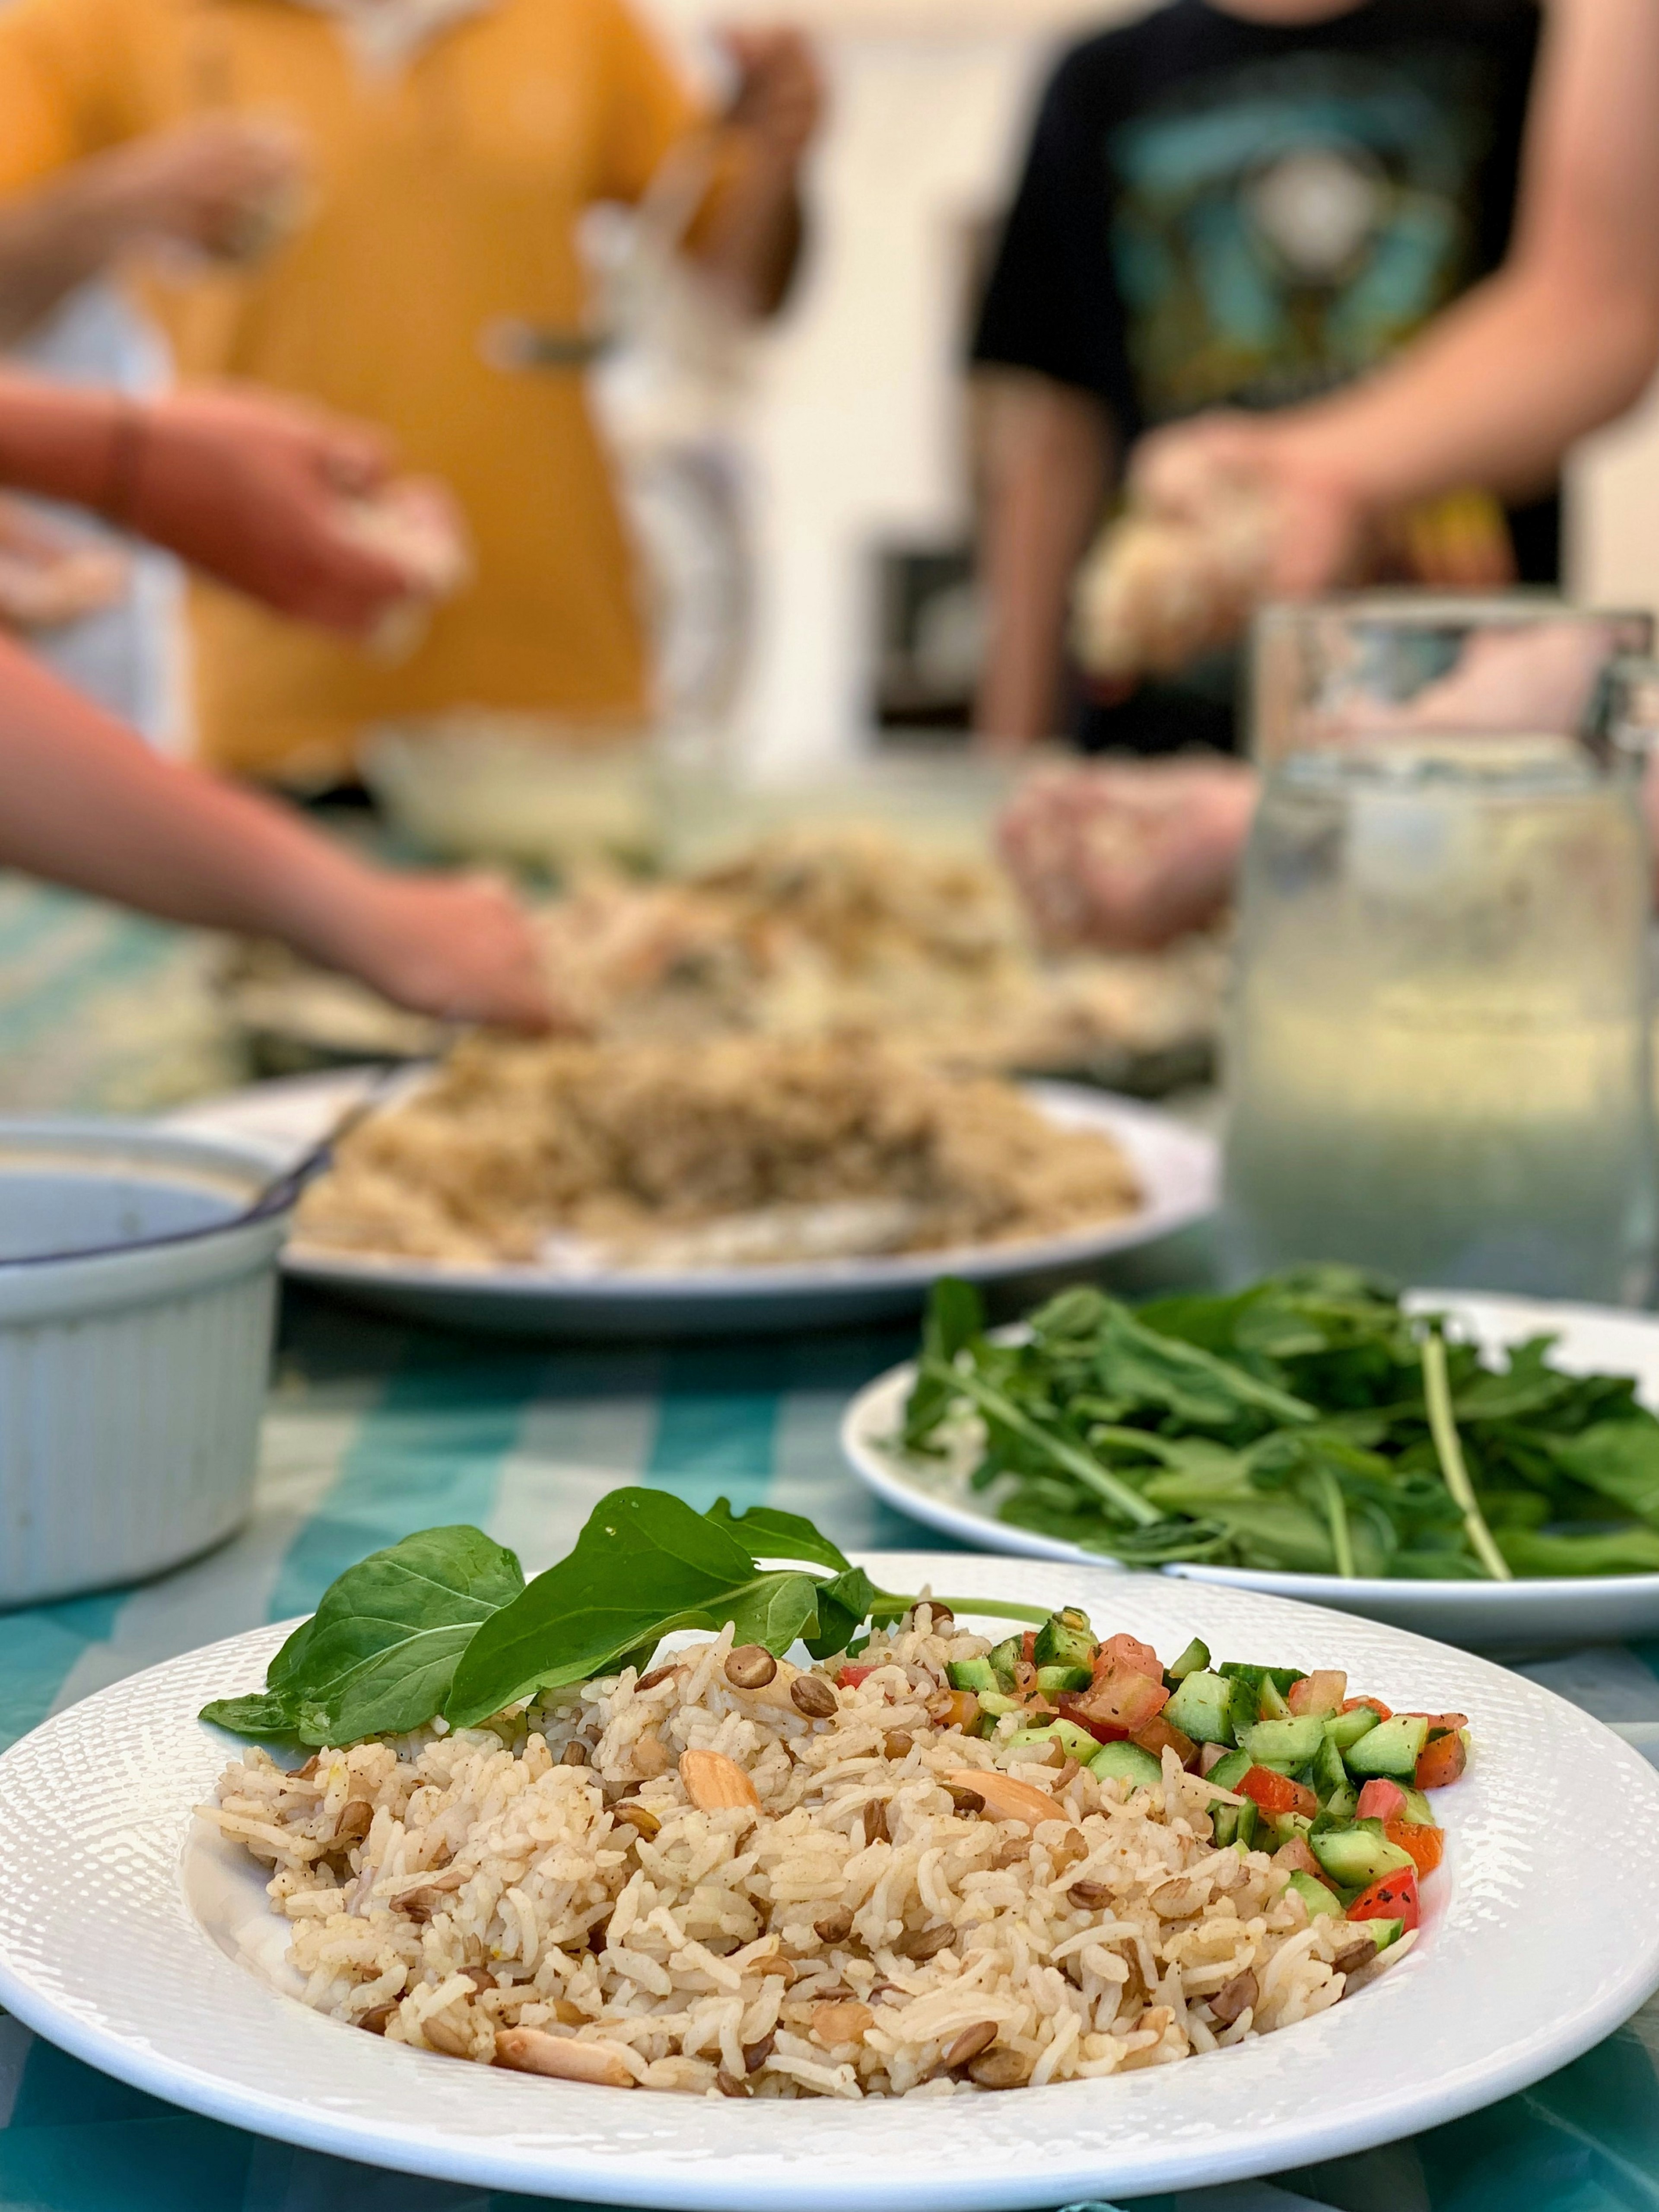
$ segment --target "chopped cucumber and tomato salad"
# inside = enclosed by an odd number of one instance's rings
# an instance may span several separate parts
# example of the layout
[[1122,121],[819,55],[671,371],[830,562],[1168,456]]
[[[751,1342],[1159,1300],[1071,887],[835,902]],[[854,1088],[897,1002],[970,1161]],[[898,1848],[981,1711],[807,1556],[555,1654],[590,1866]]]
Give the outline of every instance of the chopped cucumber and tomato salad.
[[1217,1844],[1271,1852],[1310,1911],[1366,1923],[1381,1951],[1419,1923],[1419,1882],[1441,1863],[1443,1838],[1428,1796],[1461,1778],[1468,1762],[1468,1720],[1462,1713],[1397,1713],[1376,1698],[1350,1695],[1346,1674],[1213,1660],[1197,1639],[1166,1669],[1152,1646],[1122,1632],[1098,1642],[1084,1612],[1066,1607],[1037,1629],[1011,1636],[987,1654],[949,1667],[957,1722],[964,1731],[1030,1751],[1046,1745],[1133,1790],[1160,1783],[1165,1750],[1220,1792],[1212,1814]]

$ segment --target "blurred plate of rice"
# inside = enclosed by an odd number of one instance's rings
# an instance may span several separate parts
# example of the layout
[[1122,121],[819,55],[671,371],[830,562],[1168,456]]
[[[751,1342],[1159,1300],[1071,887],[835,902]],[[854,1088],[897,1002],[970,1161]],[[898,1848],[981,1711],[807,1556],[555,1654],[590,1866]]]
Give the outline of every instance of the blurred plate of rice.
[[[915,1312],[934,1276],[948,1270],[1023,1296],[1189,1227],[1212,1210],[1217,1182],[1214,1141],[1157,1109],[1079,1086],[957,1077],[914,1066],[869,1038],[792,1042],[730,1037],[696,1047],[471,1042],[344,1140],[331,1173],[313,1188],[284,1263],[289,1273],[371,1304],[464,1327],[567,1335],[713,1334],[829,1326]],[[285,1132],[290,1157],[320,1133],[362,1082],[362,1072],[263,1086],[187,1109],[178,1126],[264,1139]]]

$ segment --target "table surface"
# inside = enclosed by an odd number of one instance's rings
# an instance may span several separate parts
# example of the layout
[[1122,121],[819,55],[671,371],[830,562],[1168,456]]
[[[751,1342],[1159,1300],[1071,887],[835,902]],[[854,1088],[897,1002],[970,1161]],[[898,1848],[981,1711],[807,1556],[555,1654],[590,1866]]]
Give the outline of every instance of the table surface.
[[[567,1549],[597,1499],[621,1482],[660,1485],[702,1510],[724,1493],[740,1508],[763,1501],[810,1515],[845,1548],[951,1547],[874,1501],[842,1466],[835,1431],[847,1395],[910,1348],[904,1328],[738,1343],[593,1348],[450,1336],[290,1291],[283,1315],[253,1518],[240,1537],[198,1563],[143,1587],[0,1614],[0,1741],[112,1680],[220,1636],[310,1610],[329,1580],[363,1553],[423,1525],[472,1520],[538,1566]],[[385,2173],[278,2144],[178,2111],[94,2073],[0,2014],[0,2212],[459,2212],[532,2202]],[[1308,2203],[1378,2212],[1659,2212],[1659,2000],[1601,2047],[1528,2093],[1425,2136],[1269,2182],[1139,2201],[1159,2212],[1291,2212]],[[213,1024],[201,943],[0,879],[0,1109],[131,1109],[216,1086],[234,1057]],[[1560,1656],[1525,1668],[1659,1756],[1659,1645]],[[1174,1245],[1135,1267],[1128,1288],[1201,1266],[1190,1246]],[[138,983],[155,1018],[149,1030],[129,1012]]]

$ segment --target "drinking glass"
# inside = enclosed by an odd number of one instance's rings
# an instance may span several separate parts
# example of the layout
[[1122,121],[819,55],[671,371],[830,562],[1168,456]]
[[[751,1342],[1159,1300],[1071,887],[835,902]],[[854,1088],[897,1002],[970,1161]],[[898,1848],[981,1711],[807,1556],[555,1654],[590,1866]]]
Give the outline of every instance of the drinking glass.
[[1416,735],[1291,755],[1268,775],[1244,866],[1239,969],[1231,1036],[1224,1218],[1229,1262],[1242,1278],[1304,1261],[1351,1261],[1401,1282],[1632,1303],[1646,1293],[1654,1224],[1647,947],[1650,872],[1634,754],[1548,735],[1507,737],[1486,732]]
[[1248,706],[1252,754],[1265,769],[1301,751],[1432,734],[1540,734],[1595,743],[1606,724],[1607,672],[1616,659],[1651,651],[1654,623],[1646,613],[1576,609],[1546,592],[1443,597],[1401,591],[1264,610],[1253,630]]

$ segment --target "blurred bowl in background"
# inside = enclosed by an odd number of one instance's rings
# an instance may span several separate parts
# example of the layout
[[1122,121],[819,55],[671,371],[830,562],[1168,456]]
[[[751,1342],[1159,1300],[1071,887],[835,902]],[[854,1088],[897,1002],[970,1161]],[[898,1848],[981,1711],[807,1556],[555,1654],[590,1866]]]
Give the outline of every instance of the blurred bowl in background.
[[920,744],[889,749],[805,769],[797,775],[744,775],[732,769],[680,764],[666,752],[659,781],[659,848],[670,872],[683,875],[726,864],[776,833],[805,827],[816,833],[862,828],[879,829],[930,857],[986,859],[993,853],[994,822],[1016,783],[1030,769],[1030,757],[1013,763],[979,756],[962,748]]
[[657,848],[653,745],[647,732],[636,723],[595,719],[590,721],[462,709],[448,714],[383,726],[372,733],[362,751],[363,781],[395,828],[430,855],[446,860],[503,864],[562,874],[601,863],[635,867],[651,863]]
[[137,1580],[179,1565],[229,1536],[252,1506],[285,1216],[239,1220],[278,1164],[265,1149],[115,1121],[0,1121],[0,1605],[21,1605]]

